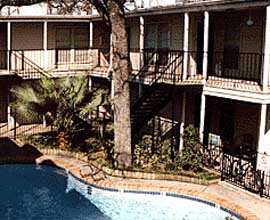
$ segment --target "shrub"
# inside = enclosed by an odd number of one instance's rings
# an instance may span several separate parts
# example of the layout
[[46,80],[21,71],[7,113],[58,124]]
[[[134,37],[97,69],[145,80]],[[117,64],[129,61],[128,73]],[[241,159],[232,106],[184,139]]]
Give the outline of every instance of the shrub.
[[182,151],[180,155],[179,156],[178,161],[181,165],[183,169],[188,170],[192,170],[196,172],[202,170],[203,166],[203,155],[202,150],[203,146],[201,142],[200,141],[197,129],[192,126],[194,125],[190,125],[185,128],[184,135],[184,146]]

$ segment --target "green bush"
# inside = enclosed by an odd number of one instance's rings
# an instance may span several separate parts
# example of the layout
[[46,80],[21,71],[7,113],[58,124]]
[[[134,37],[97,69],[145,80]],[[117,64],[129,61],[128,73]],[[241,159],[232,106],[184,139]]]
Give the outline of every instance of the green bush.
[[194,125],[190,125],[185,128],[184,135],[184,146],[182,151],[177,160],[184,170],[192,170],[196,172],[201,171],[203,168],[203,155],[202,150],[203,146],[201,142],[200,141],[197,129],[192,126]]
[[[141,167],[139,168],[150,170],[165,170],[166,168],[166,164],[170,164],[172,162],[170,156],[170,141],[171,140],[167,139],[163,141],[158,141],[160,143],[155,147],[155,151],[153,148],[152,150],[152,144],[153,140],[151,136],[147,135],[145,135],[142,139],[142,140],[139,144],[135,146],[134,153],[134,161],[133,159],[134,164],[137,168]],[[157,141],[155,138],[154,141]]]

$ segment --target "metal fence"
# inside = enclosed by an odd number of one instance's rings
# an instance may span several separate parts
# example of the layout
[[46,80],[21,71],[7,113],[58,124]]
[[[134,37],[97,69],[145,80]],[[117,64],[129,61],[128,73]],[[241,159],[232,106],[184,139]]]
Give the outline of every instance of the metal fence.
[[0,124],[0,138],[8,138],[15,139],[20,137],[24,137],[35,134],[46,132],[48,132],[52,130],[52,126],[50,125],[46,125],[45,121],[35,119],[27,118],[20,116],[18,113],[14,112],[8,112],[10,113],[0,114],[1,121]]
[[256,169],[256,157],[237,156],[233,155],[223,152],[221,171],[221,179],[243,188],[254,193],[256,193],[262,196],[270,198],[270,170],[263,170]]

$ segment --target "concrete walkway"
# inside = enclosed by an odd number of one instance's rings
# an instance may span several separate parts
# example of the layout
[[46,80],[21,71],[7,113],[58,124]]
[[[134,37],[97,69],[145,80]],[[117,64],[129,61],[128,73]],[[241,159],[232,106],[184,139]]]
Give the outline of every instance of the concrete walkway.
[[[99,173],[101,178],[111,182],[115,185],[123,186],[124,185],[132,184],[136,185],[141,184],[153,187],[170,187],[180,189],[191,190],[195,190],[199,192],[207,193],[232,202],[248,210],[256,215],[261,220],[270,220],[270,200],[264,199],[254,194],[252,194],[246,191],[233,186],[225,182],[221,182],[207,186],[181,182],[171,181],[149,180],[119,178],[107,176],[103,174]],[[60,161],[65,164],[69,164],[72,165],[73,169],[78,169],[83,166],[84,166],[88,163],[80,161],[76,159],[63,156],[55,155],[47,155],[45,159],[50,159],[53,161]]]

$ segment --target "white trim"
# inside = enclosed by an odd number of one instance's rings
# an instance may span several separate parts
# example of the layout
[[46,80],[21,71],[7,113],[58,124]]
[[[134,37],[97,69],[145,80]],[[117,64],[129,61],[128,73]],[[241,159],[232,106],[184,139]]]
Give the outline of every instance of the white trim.
[[257,93],[245,91],[239,91],[227,89],[225,89],[214,87],[216,88],[204,86],[203,93],[203,94],[216,97],[231,99],[241,101],[254,103],[261,104],[270,104],[270,94]]

